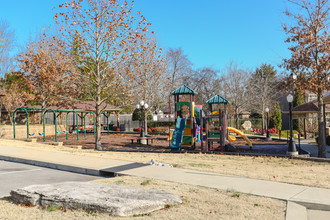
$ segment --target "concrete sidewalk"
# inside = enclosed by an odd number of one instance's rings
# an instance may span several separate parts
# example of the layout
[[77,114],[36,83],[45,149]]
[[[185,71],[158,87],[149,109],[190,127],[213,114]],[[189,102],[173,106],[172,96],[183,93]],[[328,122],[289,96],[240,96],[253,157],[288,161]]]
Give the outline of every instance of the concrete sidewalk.
[[87,156],[76,155],[63,152],[56,152],[26,148],[1,145],[0,148],[0,159],[25,163],[47,167],[79,173],[94,175],[130,175],[188,184],[209,187],[224,190],[231,190],[239,192],[278,199],[296,203],[302,205],[308,209],[330,211],[330,189],[326,189],[269,181],[233,176],[169,167],[162,167],[124,161]]

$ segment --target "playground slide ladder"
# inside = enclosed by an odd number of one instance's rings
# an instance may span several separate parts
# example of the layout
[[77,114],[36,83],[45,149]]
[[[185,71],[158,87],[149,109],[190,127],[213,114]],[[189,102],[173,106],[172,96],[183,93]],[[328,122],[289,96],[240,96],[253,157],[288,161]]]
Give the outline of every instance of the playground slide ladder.
[[183,133],[182,147],[183,146],[191,146],[193,142],[193,139],[191,135],[192,133],[191,122],[192,121],[188,120],[186,122],[186,127]]

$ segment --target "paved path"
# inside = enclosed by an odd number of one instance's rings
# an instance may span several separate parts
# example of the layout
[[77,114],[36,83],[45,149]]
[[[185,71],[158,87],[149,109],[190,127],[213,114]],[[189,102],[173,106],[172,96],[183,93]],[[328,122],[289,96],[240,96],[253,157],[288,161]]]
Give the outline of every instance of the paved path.
[[[315,144],[309,144],[311,143],[315,143],[315,139],[302,139],[300,140],[301,148],[304,150],[308,152],[309,152],[311,157],[318,157],[318,146]],[[326,147],[326,158],[330,158],[330,147],[328,144]],[[265,136],[255,135],[247,135],[248,137],[257,138],[266,138]],[[295,139],[296,146],[298,147],[298,139]],[[272,137],[273,140],[279,140],[279,138],[275,137]],[[282,140],[287,140],[284,138],[280,139]]]
[[67,181],[89,181],[101,178],[96,176],[86,175],[79,174],[75,173],[52,169],[36,166],[19,163],[9,162],[0,160],[0,197],[10,195],[10,190],[36,184],[45,184],[62,182]]
[[204,172],[175,168],[154,166],[117,160],[70,154],[63,152],[55,152],[8,146],[0,146],[0,159],[20,162],[48,167],[75,172],[85,174],[99,175],[102,174],[121,174],[151,178],[168,181],[208,187],[226,190],[233,190],[239,192],[294,202],[310,209],[314,209],[330,211],[330,189],[326,189],[289,184],[270,181],[260,180],[241,177]]

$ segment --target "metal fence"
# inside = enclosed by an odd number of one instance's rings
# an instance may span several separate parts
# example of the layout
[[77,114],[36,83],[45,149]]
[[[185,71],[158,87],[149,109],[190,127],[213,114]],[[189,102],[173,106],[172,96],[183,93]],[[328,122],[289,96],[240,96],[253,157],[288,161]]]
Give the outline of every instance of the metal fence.
[[[244,122],[249,121],[250,121],[252,125],[252,129],[253,128],[261,129],[262,127],[262,119],[258,118],[248,118],[246,119],[238,119],[238,129],[240,129],[244,123]],[[228,127],[232,127],[236,128],[236,119],[230,118],[228,120]],[[266,124],[266,121],[265,122]]]
[[[132,121],[132,114],[121,114],[119,117],[119,125],[123,130],[128,131],[133,131],[133,129],[141,127],[141,121]],[[174,115],[167,115],[153,115],[152,120],[148,120],[148,122],[156,122],[152,124],[161,126],[170,121],[173,123],[174,121]],[[240,129],[245,121],[250,121],[252,125],[252,128],[262,128],[262,119],[251,118],[247,119],[238,119],[238,124]],[[45,116],[45,120],[46,124],[54,124],[54,114],[51,112],[46,112]],[[67,117],[68,125],[73,125],[77,124],[76,119],[76,115],[73,113],[69,113]],[[110,115],[109,120],[109,124],[112,126],[117,126],[117,119],[114,115]],[[58,125],[60,126],[66,124],[66,120],[65,116],[58,118]],[[231,118],[228,121],[228,127],[236,127],[236,120]],[[41,123],[40,118],[42,113],[38,113],[35,117],[34,122],[30,124],[36,123],[37,124]],[[90,125],[93,124],[93,118],[86,117],[86,125]],[[107,124],[107,119],[102,113],[101,118],[101,124]],[[79,124],[81,124],[81,118],[78,116]],[[22,123],[23,124],[27,122],[22,120],[18,124]],[[23,119],[26,116],[22,115]],[[30,120],[32,120],[31,118],[30,116]]]

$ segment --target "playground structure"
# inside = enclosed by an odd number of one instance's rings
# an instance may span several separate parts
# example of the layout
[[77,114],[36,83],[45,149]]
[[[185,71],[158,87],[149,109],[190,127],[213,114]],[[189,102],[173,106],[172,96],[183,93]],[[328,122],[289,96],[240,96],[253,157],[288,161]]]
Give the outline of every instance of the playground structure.
[[[168,140],[170,142],[169,146],[172,152],[180,152],[182,147],[191,150],[195,150],[197,141],[201,143],[201,151],[219,150],[226,151],[232,146],[231,143],[237,139],[233,136],[229,135],[229,131],[233,132],[241,136],[247,143],[251,150],[252,146],[251,142],[244,134],[244,133],[234,128],[227,127],[227,120],[228,116],[227,111],[227,106],[230,102],[219,95],[214,96],[206,102],[210,113],[206,115],[203,110],[203,106],[199,105],[195,105],[194,98],[198,93],[187,86],[185,84],[171,92],[169,99],[169,113],[171,113],[171,96],[174,95],[175,123],[175,128],[173,132],[170,132]],[[223,109],[219,109],[218,111],[213,111],[213,105],[223,105]],[[187,96],[188,95],[190,100],[181,101],[182,96]],[[213,147],[215,143],[220,145]],[[170,122],[169,124],[169,130],[170,128]]]
[[[34,108],[22,107],[16,109],[13,114],[13,136],[16,140],[16,115],[18,111],[22,111],[26,113],[27,120],[26,124],[27,128],[27,140],[32,136],[43,136],[44,143],[46,139],[46,133],[45,124],[46,126],[45,117],[46,112],[52,112],[54,116],[55,131],[54,136],[55,134],[55,142],[59,141],[58,140],[58,135],[62,132],[66,134],[66,138],[68,141],[68,135],[70,131],[68,123],[68,114],[71,113],[76,114],[77,140],[79,140],[79,133],[83,127],[84,136],[86,136],[86,116],[90,113],[93,117],[93,124],[94,136],[95,134],[95,115],[93,111],[73,110],[56,109],[40,108]],[[43,130],[41,134],[39,131],[32,131],[35,133],[30,133],[30,122],[29,113],[32,114],[32,123],[35,123],[34,117],[36,112],[38,113],[42,113],[42,122]],[[60,131],[58,129],[59,125],[63,125],[63,121],[64,117],[66,122]],[[79,129],[79,117],[82,125]]]
[[[214,142],[219,143],[218,150],[227,151],[230,144],[229,139],[229,134],[227,128],[227,106],[230,102],[224,98],[219,95],[215,95],[210,99],[206,101],[210,113],[203,117],[202,116],[202,121],[203,121],[202,125],[205,125],[205,135],[201,143],[201,149],[204,151],[214,150],[214,148],[210,148],[212,147]],[[213,111],[213,105],[217,105],[223,104],[224,108],[223,110],[219,109],[218,111]],[[231,139],[234,140],[234,138]]]
[[[174,97],[175,119],[175,130],[170,135],[170,145],[171,151],[177,152],[181,150],[181,146],[184,146],[191,150],[194,150],[199,139],[198,137],[201,136],[196,131],[200,124],[200,107],[195,106],[194,99],[194,95],[199,94],[187,86],[184,85],[171,92],[169,99],[170,100],[172,95]],[[188,95],[189,100],[180,101],[183,95],[186,100]],[[170,102],[169,103],[169,113],[171,109]]]

